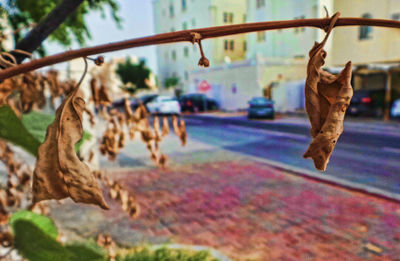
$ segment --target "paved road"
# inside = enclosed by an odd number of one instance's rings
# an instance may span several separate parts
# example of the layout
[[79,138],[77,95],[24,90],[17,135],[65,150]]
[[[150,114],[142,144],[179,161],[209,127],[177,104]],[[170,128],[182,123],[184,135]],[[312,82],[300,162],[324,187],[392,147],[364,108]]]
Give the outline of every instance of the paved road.
[[[239,124],[233,121],[192,116],[186,117],[188,133],[192,139],[208,143],[228,150],[263,158],[291,165],[296,167],[315,171],[312,160],[303,158],[302,156],[311,140],[308,127],[284,123],[280,124],[263,124],[259,123]],[[332,156],[326,172],[320,175],[328,175],[348,181],[366,185],[400,195],[400,136],[390,134],[362,133],[362,129],[347,129],[340,138]]]

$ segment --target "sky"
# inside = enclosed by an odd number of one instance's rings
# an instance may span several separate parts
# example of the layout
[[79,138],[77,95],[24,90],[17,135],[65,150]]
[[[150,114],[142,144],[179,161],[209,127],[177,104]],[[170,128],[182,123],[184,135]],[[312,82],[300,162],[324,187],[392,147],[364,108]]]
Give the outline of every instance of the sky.
[[[106,19],[102,18],[99,12],[91,12],[86,19],[86,23],[92,35],[92,39],[87,41],[87,46],[91,46],[140,37],[153,35],[154,33],[152,5],[152,0],[117,0],[120,6],[119,14],[122,19],[122,29],[119,29],[116,24],[112,19],[109,12],[106,12]],[[146,58],[147,65],[151,68],[153,72],[156,72],[156,55],[155,46],[148,46],[146,47],[142,47],[107,53],[104,54],[105,59],[116,57],[124,57],[133,55]],[[46,44],[48,51],[48,55],[60,52],[65,51],[65,47],[62,47],[55,44]],[[72,49],[79,48],[79,46],[74,45]]]

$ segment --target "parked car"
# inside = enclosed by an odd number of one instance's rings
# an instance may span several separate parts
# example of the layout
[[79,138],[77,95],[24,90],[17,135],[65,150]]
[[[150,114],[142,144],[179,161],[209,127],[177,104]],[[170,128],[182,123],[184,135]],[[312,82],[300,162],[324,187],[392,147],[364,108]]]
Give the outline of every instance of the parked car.
[[205,95],[204,94],[200,94],[194,93],[196,94],[190,94],[182,95],[179,99],[182,111],[186,111],[197,112],[201,111],[218,110],[219,106],[216,100],[209,98]]
[[359,90],[354,92],[350,105],[347,110],[347,114],[355,116],[368,116],[379,117],[383,115],[384,98],[385,92],[384,90]]
[[398,99],[393,102],[393,105],[391,109],[391,115],[393,118],[400,119],[400,99]]
[[254,97],[249,101],[248,116],[249,119],[254,118],[267,118],[274,119],[275,115],[273,103],[271,100],[263,97]]
[[180,114],[181,112],[181,107],[179,103],[174,97],[168,96],[158,96],[150,102],[147,103],[146,106],[149,112],[153,114]]

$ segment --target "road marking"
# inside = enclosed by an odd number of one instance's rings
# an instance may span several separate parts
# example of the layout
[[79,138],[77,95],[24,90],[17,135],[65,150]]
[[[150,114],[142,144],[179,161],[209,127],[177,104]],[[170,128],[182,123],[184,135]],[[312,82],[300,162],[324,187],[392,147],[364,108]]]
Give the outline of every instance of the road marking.
[[396,153],[400,154],[400,148],[385,147],[383,147],[383,150],[386,151],[394,153]]
[[284,132],[276,131],[261,129],[254,128],[248,127],[239,126],[235,125],[227,125],[228,128],[242,129],[243,130],[252,132],[256,132],[265,134],[273,136],[285,137],[288,138],[304,140],[309,140],[309,136],[308,138],[306,135],[290,133]]

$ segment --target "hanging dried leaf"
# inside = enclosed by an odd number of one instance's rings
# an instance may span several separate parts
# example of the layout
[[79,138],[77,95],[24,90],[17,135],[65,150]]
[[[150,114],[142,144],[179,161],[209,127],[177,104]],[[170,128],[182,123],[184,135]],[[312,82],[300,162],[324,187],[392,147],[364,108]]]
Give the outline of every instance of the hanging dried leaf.
[[[343,131],[343,123],[346,110],[350,103],[353,93],[351,85],[352,63],[348,62],[342,72],[332,81],[333,77],[325,72],[322,74],[318,83],[318,88],[320,115],[319,121],[315,121],[318,125],[315,124],[312,129],[312,134],[314,138],[308,149],[304,155],[305,158],[313,158],[315,167],[319,170],[324,171],[329,161],[330,156],[339,138]],[[314,117],[316,117],[314,112]]]
[[103,155],[107,154],[110,160],[115,160],[117,155],[119,151],[119,141],[116,136],[116,133],[113,128],[108,128],[105,133],[102,140],[100,147],[100,150]]
[[336,13],[331,19],[329,27],[326,30],[326,35],[324,39],[321,43],[315,43],[309,54],[310,58],[307,67],[307,76],[305,89],[306,109],[311,125],[311,134],[314,139],[306,152],[303,156],[306,158],[310,157],[314,160],[314,164],[317,169],[324,171],[329,161],[330,156],[336,144],[339,137],[343,131],[343,122],[346,110],[350,103],[353,93],[351,85],[352,63],[348,62],[342,72],[337,76],[331,74],[322,70],[327,54],[323,48],[340,14]]
[[6,103],[6,100],[8,96],[12,93],[16,86],[15,84],[15,80],[11,79],[13,78],[7,78],[9,79],[5,79],[1,84],[0,82],[0,106]]
[[92,78],[90,82],[90,85],[92,94],[92,98],[91,98],[96,106],[96,108],[99,104],[99,88],[97,86],[97,80],[94,78]]
[[168,119],[167,117],[163,117],[163,123],[162,132],[161,136],[163,137],[168,135],[170,131]]
[[119,139],[118,146],[119,148],[123,148],[125,145],[125,134],[122,130],[119,134]]
[[179,123],[178,125],[178,120],[176,116],[173,116],[172,123],[175,134],[178,136],[181,141],[182,146],[185,146],[187,141],[187,135],[185,127],[185,123],[183,119],[180,119]]
[[56,120],[48,127],[45,141],[39,148],[33,180],[33,202],[35,203],[43,200],[52,199],[62,199],[70,196],[76,202],[96,204],[104,209],[108,209],[96,179],[91,172],[89,168],[84,162],[80,161],[75,152],[74,146],[82,137],[83,133],[82,122],[82,113],[84,109],[84,101],[79,91],[79,83],[74,91],[66,98],[56,112]]
[[111,100],[109,96],[108,91],[105,85],[103,83],[100,87],[98,94],[98,101],[100,105],[105,106],[110,106],[111,104]]
[[158,165],[164,168],[165,167],[168,160],[168,157],[164,154],[163,154],[159,157],[158,161]]

